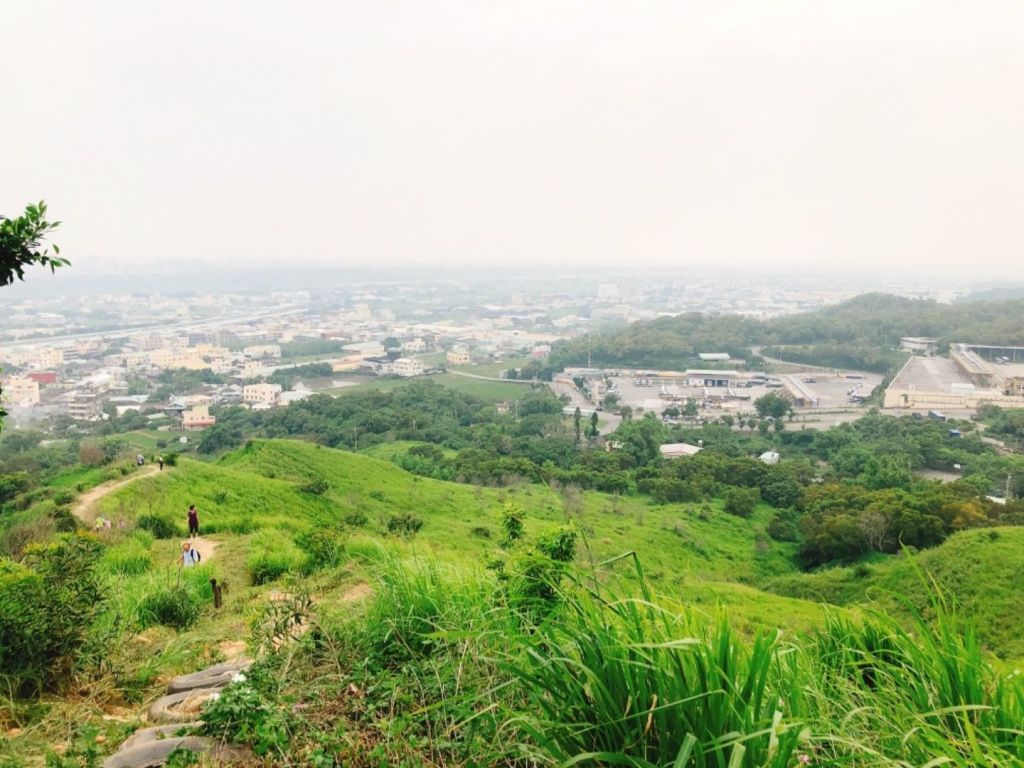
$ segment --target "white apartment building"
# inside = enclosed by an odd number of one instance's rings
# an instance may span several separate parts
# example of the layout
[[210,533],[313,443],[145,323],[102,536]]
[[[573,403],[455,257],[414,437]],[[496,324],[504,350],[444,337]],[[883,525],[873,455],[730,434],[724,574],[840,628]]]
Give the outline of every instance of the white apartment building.
[[399,376],[406,377],[411,377],[423,375],[425,371],[425,367],[423,361],[416,358],[403,358],[396,358],[392,364],[392,373]]
[[242,393],[242,402],[255,406],[271,407],[277,403],[282,391],[282,387],[276,384],[262,383],[244,385]]
[[401,347],[403,351],[416,353],[421,352],[425,352],[427,349],[427,345],[423,338],[417,338],[402,342]]
[[29,407],[40,403],[39,382],[27,377],[10,377],[3,382],[3,403],[10,406]]

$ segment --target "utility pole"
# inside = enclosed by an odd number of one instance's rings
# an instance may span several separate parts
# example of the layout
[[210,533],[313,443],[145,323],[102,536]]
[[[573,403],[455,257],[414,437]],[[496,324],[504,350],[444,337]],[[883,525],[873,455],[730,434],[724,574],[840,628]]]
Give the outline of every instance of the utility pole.
[[588,368],[592,367],[592,352],[591,335],[591,331],[588,327]]

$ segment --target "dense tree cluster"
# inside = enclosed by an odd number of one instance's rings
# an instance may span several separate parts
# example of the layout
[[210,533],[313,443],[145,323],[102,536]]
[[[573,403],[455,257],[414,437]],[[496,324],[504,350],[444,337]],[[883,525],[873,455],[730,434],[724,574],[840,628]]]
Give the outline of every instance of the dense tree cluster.
[[696,355],[701,352],[724,352],[751,361],[751,347],[763,345],[766,356],[830,367],[869,370],[883,373],[894,370],[907,358],[897,351],[901,336],[928,336],[937,338],[942,349],[951,341],[982,340],[994,344],[1024,344],[1024,299],[1001,302],[974,302],[951,305],[881,294],[864,294],[840,305],[762,322],[738,317],[691,313],[663,318],[557,344],[551,354],[552,365],[584,365],[589,358],[596,365],[677,369],[700,363]]

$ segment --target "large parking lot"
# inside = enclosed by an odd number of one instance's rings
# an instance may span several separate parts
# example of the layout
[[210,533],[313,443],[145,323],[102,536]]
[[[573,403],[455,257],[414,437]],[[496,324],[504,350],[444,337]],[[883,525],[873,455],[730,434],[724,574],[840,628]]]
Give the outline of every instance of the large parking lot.
[[[733,390],[736,398],[724,397],[728,391],[723,387],[688,387],[686,379],[638,379],[632,376],[616,376],[612,381],[622,404],[638,410],[659,412],[670,405],[670,399],[661,397],[663,391],[683,401],[689,398],[704,402],[707,395],[709,413],[746,413],[754,411],[753,403],[758,398],[770,392],[789,394],[789,388],[760,386],[738,387]],[[855,406],[848,397],[851,390],[867,395],[883,381],[880,375],[866,373],[853,378],[820,372],[804,372],[785,375],[795,380],[788,383],[809,398],[817,398],[817,405],[799,408],[800,411],[847,409]]]

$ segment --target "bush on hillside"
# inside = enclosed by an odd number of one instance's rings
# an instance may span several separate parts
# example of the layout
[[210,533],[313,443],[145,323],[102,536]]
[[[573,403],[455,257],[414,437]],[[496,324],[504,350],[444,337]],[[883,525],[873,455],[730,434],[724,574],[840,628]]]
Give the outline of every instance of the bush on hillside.
[[188,582],[172,587],[163,586],[159,590],[147,595],[138,605],[138,619],[143,628],[155,625],[162,625],[181,630],[191,627],[198,619],[201,612],[201,604],[195,591]]
[[296,537],[296,545],[307,554],[301,570],[305,573],[309,574],[318,570],[335,567],[341,564],[345,557],[345,543],[343,534],[329,529],[316,529],[302,533]]
[[83,647],[106,596],[96,568],[103,548],[98,540],[89,535],[61,536],[47,545],[30,547],[22,564],[0,558],[0,671],[10,680],[15,691],[25,692],[58,686],[69,679],[75,667],[77,653]]
[[313,495],[324,495],[331,487],[325,478],[315,478],[301,485],[299,489],[301,492]]
[[406,512],[400,515],[392,515],[389,519],[387,525],[388,533],[402,536],[410,538],[417,534],[424,524],[424,521],[411,513]]
[[183,531],[172,521],[165,517],[157,515],[142,515],[137,520],[137,526],[141,529],[148,532],[158,539],[167,539],[181,537]]
[[760,491],[756,488],[731,487],[724,492],[724,511],[732,515],[745,518],[750,517],[760,500]]

